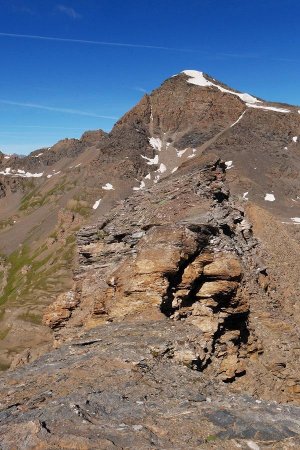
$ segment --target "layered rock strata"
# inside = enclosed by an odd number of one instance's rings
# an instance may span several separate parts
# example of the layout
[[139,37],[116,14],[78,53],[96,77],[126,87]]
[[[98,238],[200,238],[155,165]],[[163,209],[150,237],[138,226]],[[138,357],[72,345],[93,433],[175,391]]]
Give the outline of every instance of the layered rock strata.
[[[223,381],[231,381],[245,373],[247,357],[252,354],[262,352],[262,346],[248,327],[249,301],[247,281],[250,261],[257,244],[252,235],[250,224],[245,220],[243,208],[238,208],[230,202],[228,189],[225,184],[225,163],[218,162],[206,165],[196,178],[183,176],[178,179],[185,182],[185,189],[177,196],[169,194],[170,203],[168,210],[173,220],[165,213],[163,217],[154,212],[152,208],[136,199],[124,206],[126,220],[122,220],[121,206],[98,225],[82,229],[78,235],[80,264],[76,274],[74,291],[63,294],[49,309],[44,322],[55,330],[56,345],[83,330],[101,323],[123,321],[164,320],[166,316],[171,320],[189,322],[199,329],[199,338],[194,351],[188,351],[184,344],[181,352],[177,351],[176,360],[202,371],[213,362],[214,371]],[[197,203],[191,208],[196,208],[192,216],[189,203],[188,216],[181,208],[183,202],[201,200],[206,202],[208,209],[206,213],[200,212]],[[166,182],[163,197],[169,188]],[[126,206],[130,208],[133,214],[126,211]]]

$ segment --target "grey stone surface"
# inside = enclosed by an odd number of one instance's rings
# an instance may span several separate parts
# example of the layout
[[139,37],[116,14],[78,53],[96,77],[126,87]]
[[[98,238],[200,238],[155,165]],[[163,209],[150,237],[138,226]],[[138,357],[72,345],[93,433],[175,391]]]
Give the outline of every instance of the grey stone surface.
[[44,356],[32,364],[20,368],[1,380],[0,400],[1,404],[0,422],[1,450],[42,448],[51,449],[69,448],[116,449],[188,449],[214,448],[221,449],[244,448],[299,448],[300,408],[262,401],[243,395],[229,395],[225,384],[209,381],[203,374],[176,363],[168,354],[153,356],[152,349],[163,345],[175,349],[189,348],[199,331],[194,326],[165,320],[155,322],[108,324],[90,331],[76,341]]

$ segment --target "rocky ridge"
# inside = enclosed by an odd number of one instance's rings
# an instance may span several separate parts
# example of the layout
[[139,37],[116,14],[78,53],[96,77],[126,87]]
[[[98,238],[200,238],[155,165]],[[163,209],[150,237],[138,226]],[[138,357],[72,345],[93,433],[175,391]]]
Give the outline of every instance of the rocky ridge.
[[[140,196],[131,207],[131,214],[123,213],[126,221],[129,216],[134,223],[126,224],[117,211],[98,226],[81,230],[79,235],[81,267],[77,270],[75,289],[62,296],[50,307],[44,321],[47,325],[62,332],[76,330],[78,325],[82,326],[91,322],[107,321],[155,319],[161,320],[164,316],[197,324],[204,335],[204,341],[199,343],[200,356],[191,355],[193,360],[200,368],[207,365],[218,341],[230,346],[231,341],[238,342],[244,339],[244,328],[249,312],[248,300],[244,298],[240,284],[242,277],[242,263],[238,255],[245,254],[245,250],[255,246],[250,226],[243,217],[244,212],[233,208],[228,202],[229,193],[224,185],[225,165],[218,162],[214,165],[205,167],[195,180],[195,199],[212,202],[212,212],[205,215],[198,214],[193,217],[175,217],[180,205],[175,208],[173,203],[187,200],[185,189],[177,196],[164,193],[163,198],[169,199],[168,209],[174,207],[172,221],[164,213],[164,218],[153,223],[154,217],[142,217],[149,211]],[[228,355],[228,367],[230,360],[236,360],[236,367],[226,370],[223,362],[224,379],[234,379],[236,374],[244,371],[237,355],[238,346],[233,346],[231,351],[223,349],[224,354]],[[231,238],[227,239],[222,228],[231,234],[235,228],[240,231],[239,247]],[[187,190],[191,187],[186,176],[185,182],[179,177],[179,184]],[[158,196],[149,190],[149,199]],[[143,207],[135,208],[137,200]],[[70,327],[65,324],[70,317]],[[233,329],[227,330],[226,322]],[[156,218],[161,217],[156,209]],[[92,282],[96,277],[100,282]]]
[[[263,320],[267,312],[278,313],[272,299],[272,285],[264,259],[264,250],[260,243],[253,235],[252,226],[247,218],[245,205],[232,201],[226,181],[226,165],[219,161],[212,163],[202,162],[201,171],[198,164],[190,163],[179,171],[176,176],[168,178],[162,183],[125,201],[96,225],[82,229],[78,234],[79,256],[80,263],[75,274],[73,290],[61,295],[50,307],[44,318],[45,323],[55,330],[56,346],[81,334],[91,327],[110,322],[170,319],[196,325],[201,332],[197,349],[190,353],[183,351],[181,358],[186,359],[190,365],[206,371],[207,375],[229,382],[236,381],[234,385],[268,399],[275,398],[285,401],[296,401],[298,395],[297,354],[297,337],[293,335],[288,349],[282,343],[287,338],[282,336],[271,351],[268,344],[272,339],[263,332]],[[266,376],[267,382],[258,384],[258,379]],[[287,318],[283,334],[291,321]],[[257,298],[260,304],[259,308],[255,303]],[[263,303],[266,310],[260,311]],[[289,376],[282,376],[284,370]]]
[[[44,316],[44,324],[53,330],[55,352],[11,373],[2,390],[5,443],[6,447],[26,437],[29,448],[66,448],[75,441],[77,448],[152,448],[182,448],[182,440],[188,440],[191,448],[291,448],[298,445],[298,408],[281,405],[269,401],[300,403],[298,311],[299,235],[297,227],[299,186],[296,174],[300,164],[297,135],[300,129],[299,113],[296,107],[269,103],[231,89],[200,72],[186,71],[167,81],[120,120],[109,135],[95,135],[95,144],[76,156],[74,163],[82,186],[99,199],[92,222],[77,233],[78,261],[70,288],[59,295]],[[71,216],[62,211],[55,240],[61,248],[68,241],[66,230],[83,226],[76,213]],[[147,399],[149,382],[156,401],[147,412],[151,425],[135,408]],[[14,360],[14,367],[36,358],[30,349]],[[30,388],[30,407],[22,392],[21,377]],[[158,425],[157,418],[164,415],[171,419],[173,426]],[[34,387],[35,373],[42,374],[42,386]],[[61,369],[54,385],[52,366]],[[5,179],[20,182],[21,177],[3,175]],[[169,404],[170,386],[174,389],[174,403]],[[200,430],[193,425],[200,419],[206,425]],[[191,397],[201,399],[195,411]],[[22,422],[19,436],[15,436],[16,424]],[[28,278],[29,264],[20,268]],[[44,391],[48,385],[54,386],[49,396]],[[187,429],[185,438],[176,430]],[[10,275],[4,265],[4,281]],[[115,380],[115,392],[111,391],[111,379]],[[77,432],[72,431],[75,413]],[[43,187],[43,176],[35,181]],[[70,373],[71,354],[74,374]]]

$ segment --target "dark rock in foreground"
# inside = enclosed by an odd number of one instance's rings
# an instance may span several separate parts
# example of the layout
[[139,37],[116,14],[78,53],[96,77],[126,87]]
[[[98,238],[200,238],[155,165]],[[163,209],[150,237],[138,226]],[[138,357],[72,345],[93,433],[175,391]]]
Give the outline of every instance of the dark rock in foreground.
[[[247,448],[254,449],[275,448],[279,449],[300,448],[300,408],[269,403],[245,396],[226,395],[226,385],[208,381],[204,374],[187,367],[187,362],[194,349],[193,344],[199,335],[199,328],[166,319],[153,322],[108,324],[94,329],[72,343],[41,358],[32,364],[10,373],[10,377],[3,378],[0,394],[1,405],[0,422],[1,450],[17,448],[37,449],[180,449],[213,448],[220,449]],[[181,362],[177,355],[187,354],[187,360]]]

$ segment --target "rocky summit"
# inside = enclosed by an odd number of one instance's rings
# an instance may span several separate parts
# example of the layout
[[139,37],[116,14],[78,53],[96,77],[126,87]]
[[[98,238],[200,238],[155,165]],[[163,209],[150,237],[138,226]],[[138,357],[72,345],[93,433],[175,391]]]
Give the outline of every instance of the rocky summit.
[[273,103],[233,89],[201,72],[187,70],[167,80],[118,121],[109,134],[100,130],[86,133],[78,140],[64,140],[50,148],[38,150],[25,157],[0,154],[0,237],[1,241],[0,306],[0,364],[3,371],[0,388],[0,449],[51,449],[290,449],[300,448],[299,304],[300,233],[300,109],[294,106]]

